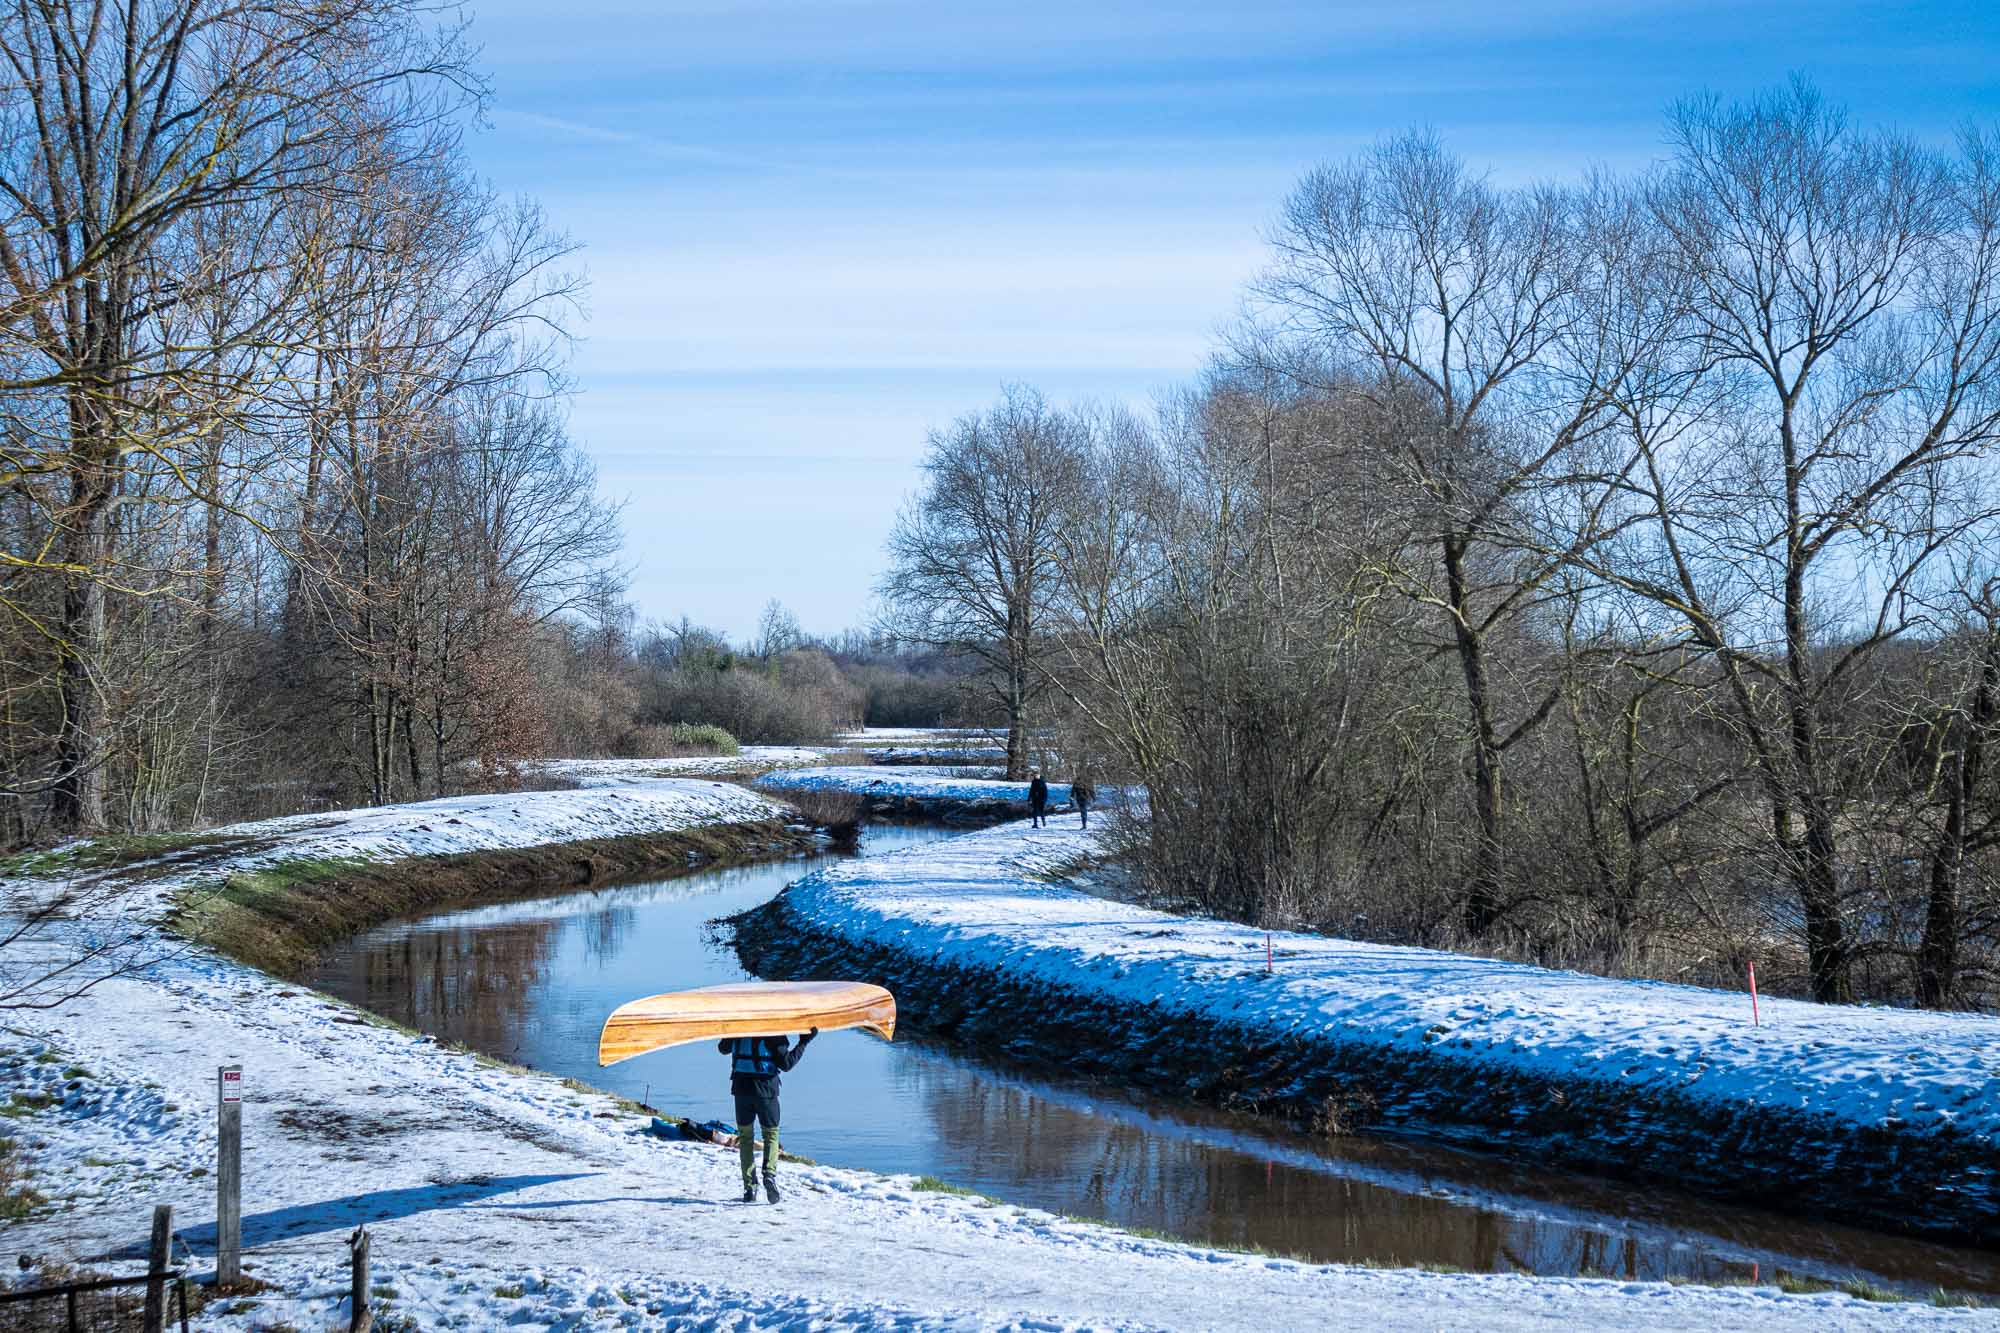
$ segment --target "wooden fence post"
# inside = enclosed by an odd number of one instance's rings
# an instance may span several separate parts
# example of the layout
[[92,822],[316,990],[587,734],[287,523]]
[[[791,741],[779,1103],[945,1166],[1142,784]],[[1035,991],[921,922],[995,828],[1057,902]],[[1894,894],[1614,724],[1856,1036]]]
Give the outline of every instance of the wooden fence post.
[[370,1238],[364,1227],[358,1227],[350,1238],[351,1251],[351,1313],[350,1333],[369,1333],[373,1326],[370,1298],[369,1254]]
[[172,1206],[163,1204],[154,1209],[148,1256],[148,1279],[146,1284],[143,1323],[144,1333],[163,1333],[165,1310],[165,1274],[169,1265],[172,1230]]
[[241,1106],[242,1067],[233,1065],[218,1069],[218,1124],[216,1282],[226,1288],[240,1279],[241,1224]]

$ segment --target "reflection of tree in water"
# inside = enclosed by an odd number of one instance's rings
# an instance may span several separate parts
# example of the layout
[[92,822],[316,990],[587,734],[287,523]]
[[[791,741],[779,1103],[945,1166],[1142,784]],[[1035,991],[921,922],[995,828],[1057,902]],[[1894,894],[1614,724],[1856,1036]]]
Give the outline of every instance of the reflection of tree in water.
[[542,920],[446,929],[413,929],[361,951],[348,960],[349,984],[336,987],[341,994],[363,996],[367,1008],[419,1029],[493,1055],[508,1058],[519,1048],[537,987],[543,983],[565,922]]
[[630,907],[610,907],[573,922],[577,927],[583,947],[584,961],[600,966],[617,957],[624,945],[625,939],[636,927],[638,913]]
[[1115,1102],[1101,1103],[1088,1114],[1083,1099],[1042,1097],[1029,1086],[948,1065],[914,1060],[903,1067],[949,1157],[969,1163],[980,1178],[1042,1206],[1222,1244],[1255,1247],[1327,1261],[1449,1265],[1474,1271],[1601,1272],[1620,1277],[1723,1276],[1737,1267],[1674,1247],[1554,1221],[1510,1217],[1479,1208],[1285,1164],[1143,1128],[1117,1116]]

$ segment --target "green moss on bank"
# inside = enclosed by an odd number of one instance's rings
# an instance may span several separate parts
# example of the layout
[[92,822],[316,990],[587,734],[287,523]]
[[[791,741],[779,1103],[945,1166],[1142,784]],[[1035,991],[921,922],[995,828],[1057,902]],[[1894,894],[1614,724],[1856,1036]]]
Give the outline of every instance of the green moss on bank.
[[107,834],[49,849],[29,850],[0,858],[0,877],[70,878],[76,876],[128,875],[141,879],[186,871],[190,860],[203,860],[258,850],[269,843],[249,838],[190,832],[138,834]]

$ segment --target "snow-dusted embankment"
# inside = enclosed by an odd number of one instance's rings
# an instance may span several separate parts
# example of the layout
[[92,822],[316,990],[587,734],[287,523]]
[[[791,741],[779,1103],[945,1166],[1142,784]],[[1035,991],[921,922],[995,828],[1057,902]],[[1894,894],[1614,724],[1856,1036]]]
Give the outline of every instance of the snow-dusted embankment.
[[739,924],[739,949],[762,976],[855,970],[896,990],[904,1023],[1145,1087],[1327,1124],[1413,1126],[1577,1165],[1989,1244],[2000,1241],[2000,1019],[1765,1000],[1762,1027],[1752,1027],[1747,997],[1669,984],[1621,981],[1417,949],[1279,933],[1267,972],[1265,934],[1234,924],[1162,914],[1061,887],[1046,876],[1094,850],[1076,830],[1032,831],[1016,824],[817,872]]
[[622,874],[798,849],[809,839],[786,826],[794,813],[783,804],[730,783],[656,779],[624,787],[482,795],[270,819],[164,840],[144,853],[80,842],[35,859],[41,873],[0,882],[0,923],[25,923],[0,960],[0,998],[9,1006],[42,1003],[73,988],[79,978],[124,971],[178,951],[191,938],[280,973],[305,964],[318,947],[393,915],[491,895],[583,885]]
[[[942,769],[917,767],[889,768],[833,766],[777,770],[754,780],[756,788],[780,794],[805,791],[840,791],[860,797],[871,817],[884,819],[921,818],[951,823],[982,824],[1028,816],[1028,783],[960,777]],[[1050,783],[1050,810],[1065,811],[1071,809],[1068,784]]]
[[585,787],[623,786],[650,780],[716,776],[742,778],[778,768],[819,764],[824,757],[821,749],[795,746],[746,745],[735,755],[699,755],[644,759],[556,759],[541,761],[531,766],[535,773]]
[[[11,1253],[31,1257],[19,1281],[35,1283],[49,1263],[76,1262],[127,1273],[140,1265],[151,1207],[175,1206],[175,1254],[203,1272],[214,1255],[215,1067],[243,1067],[243,1263],[266,1290],[213,1303],[199,1318],[204,1330],[346,1326],[347,1235],[365,1225],[372,1237],[377,1316],[420,1328],[824,1329],[993,1329],[1280,1328],[1342,1323],[1381,1329],[1527,1330],[1636,1325],[1660,1329],[1864,1330],[2000,1327],[1988,1313],[1750,1290],[1320,1266],[1152,1240],[1005,1204],[922,1191],[909,1180],[823,1166],[787,1168],[783,1207],[737,1205],[735,1155],[706,1145],[647,1137],[647,1117],[607,1097],[369,1022],[346,1007],[203,949],[178,949],[54,1007],[15,1011],[0,1034],[0,1091],[32,1185],[50,1200],[5,1227]],[[738,788],[649,782],[646,787],[452,800],[243,826],[173,853],[124,896],[89,895],[29,946],[106,933],[111,906],[160,900],[200,877],[312,859],[436,867],[454,858],[763,824],[782,809]],[[720,1075],[713,1103],[679,1108],[700,1115],[727,1109]],[[13,901],[33,901],[40,884],[12,881]]]

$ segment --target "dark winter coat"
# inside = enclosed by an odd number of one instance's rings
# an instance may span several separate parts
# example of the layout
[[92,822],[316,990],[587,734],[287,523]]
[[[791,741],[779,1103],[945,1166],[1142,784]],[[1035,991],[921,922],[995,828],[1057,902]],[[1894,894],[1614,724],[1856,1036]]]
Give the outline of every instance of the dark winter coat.
[[1049,792],[1048,785],[1044,779],[1037,777],[1031,783],[1029,789],[1029,802],[1032,809],[1038,812],[1043,810],[1048,806]]
[[732,1057],[731,1092],[738,1095],[777,1094],[781,1083],[780,1074],[795,1067],[812,1038],[811,1033],[800,1037],[795,1045],[789,1045],[784,1036],[761,1036],[746,1038],[726,1038],[719,1042],[719,1051]]
[[1094,803],[1095,795],[1094,787],[1086,780],[1079,779],[1071,784],[1070,793],[1072,802],[1080,809],[1088,806]]

